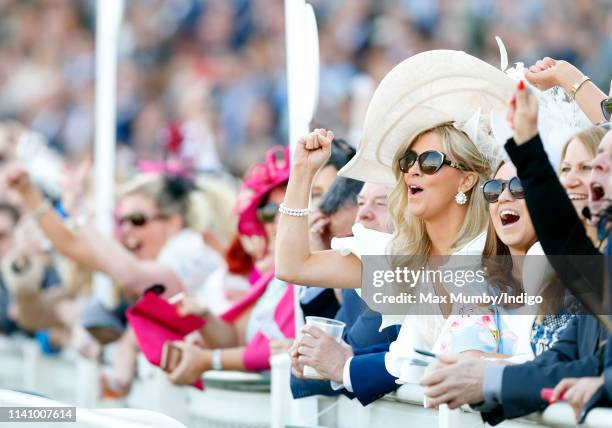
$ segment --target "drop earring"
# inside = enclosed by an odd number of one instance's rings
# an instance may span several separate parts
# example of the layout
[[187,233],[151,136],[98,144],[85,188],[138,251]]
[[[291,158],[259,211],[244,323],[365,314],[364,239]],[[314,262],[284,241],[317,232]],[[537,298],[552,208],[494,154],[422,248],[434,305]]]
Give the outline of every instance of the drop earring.
[[467,203],[467,197],[465,193],[461,191],[459,191],[455,196],[455,202],[459,205],[463,205]]

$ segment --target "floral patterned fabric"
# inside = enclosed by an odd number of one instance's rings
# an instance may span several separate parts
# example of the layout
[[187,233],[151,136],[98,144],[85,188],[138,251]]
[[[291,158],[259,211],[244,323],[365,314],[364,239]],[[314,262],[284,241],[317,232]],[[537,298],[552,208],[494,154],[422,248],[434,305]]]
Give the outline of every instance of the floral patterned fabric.
[[548,350],[556,342],[575,315],[565,313],[567,314],[555,315],[545,315],[543,321],[539,323],[534,322],[532,329],[531,345],[533,351],[536,356]]

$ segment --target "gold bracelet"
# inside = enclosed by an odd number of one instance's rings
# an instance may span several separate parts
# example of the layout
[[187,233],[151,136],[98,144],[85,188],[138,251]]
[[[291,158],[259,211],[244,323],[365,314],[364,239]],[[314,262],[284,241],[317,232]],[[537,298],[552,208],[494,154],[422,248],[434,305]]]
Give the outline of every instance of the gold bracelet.
[[574,100],[577,92],[585,82],[592,80],[587,76],[585,74],[583,77],[576,82],[574,84],[570,90],[570,91],[569,95],[572,100]]

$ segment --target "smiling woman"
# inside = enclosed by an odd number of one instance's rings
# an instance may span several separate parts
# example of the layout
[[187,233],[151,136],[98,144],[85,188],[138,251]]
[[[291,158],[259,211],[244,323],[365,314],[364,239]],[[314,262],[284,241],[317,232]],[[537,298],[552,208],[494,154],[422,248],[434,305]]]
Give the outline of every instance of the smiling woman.
[[483,192],[489,203],[489,209],[492,231],[507,248],[510,255],[524,255],[537,239],[535,233],[524,198],[524,192],[520,181],[516,175],[516,170],[510,163],[502,163],[495,175],[494,179],[487,182],[483,187]]
[[[487,223],[484,199],[480,191],[473,190],[490,175],[491,167],[487,159],[479,152],[466,134],[451,124],[447,123],[423,131],[397,153],[393,168],[394,173],[398,180],[389,197],[389,209],[397,231],[393,244],[393,254],[442,254],[462,247],[484,229]],[[458,231],[457,235],[451,234],[452,242],[447,242],[448,249],[440,248],[437,244],[437,239],[428,233],[437,229]],[[442,212],[446,213],[442,222],[438,224]],[[463,218],[470,218],[470,222],[463,222]],[[413,239],[416,235],[423,239]],[[430,227],[426,230],[427,223]]]
[[596,241],[595,230],[587,224],[586,219],[583,214],[584,210],[588,205],[589,191],[589,185],[591,170],[591,163],[597,152],[598,145],[606,132],[600,127],[594,126],[578,133],[568,140],[564,146],[561,153],[561,161],[559,169],[559,178],[561,183],[569,196],[589,235],[594,242]]
[[9,184],[23,196],[27,209],[31,210],[45,234],[59,252],[90,269],[107,273],[130,296],[137,296],[152,284],[163,283],[166,287],[166,294],[171,295],[184,289],[191,290],[201,285],[208,274],[222,264],[221,258],[205,245],[200,234],[188,228],[192,218],[190,197],[194,188],[157,174],[147,174],[136,178],[124,187],[117,209],[118,226],[116,230],[118,241],[104,236],[93,227],[85,226],[75,230],[70,229],[54,210],[50,209],[42,194],[32,185],[26,172],[19,167],[15,167],[8,174]]

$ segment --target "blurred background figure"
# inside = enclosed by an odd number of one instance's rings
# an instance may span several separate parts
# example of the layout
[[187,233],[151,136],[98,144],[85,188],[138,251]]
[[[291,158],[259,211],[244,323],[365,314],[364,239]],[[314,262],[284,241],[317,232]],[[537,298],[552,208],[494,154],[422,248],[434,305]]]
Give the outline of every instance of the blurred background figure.
[[[169,155],[189,158],[197,168],[207,170],[226,169],[239,176],[275,144],[286,144],[287,124],[283,1],[264,0],[135,0],[126,3],[119,43],[117,136],[119,142],[120,176],[133,172],[133,159],[161,159]],[[544,56],[567,60],[577,66],[605,91],[609,87],[612,70],[612,41],[608,30],[612,17],[612,4],[604,0],[544,0],[539,2],[496,0],[423,1],[415,0],[312,0],[319,26],[321,55],[320,100],[315,122],[357,142],[364,112],[373,88],[390,68],[413,53],[435,48],[462,49],[499,67],[499,54],[493,35],[500,35],[508,49],[510,61],[520,60],[528,64]],[[95,1],[81,0],[24,1],[5,0],[0,5],[0,117],[16,118],[39,133],[70,160],[83,158],[91,149],[93,134]],[[242,156],[232,156],[239,149]]]

